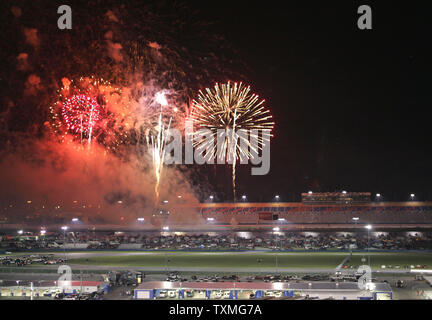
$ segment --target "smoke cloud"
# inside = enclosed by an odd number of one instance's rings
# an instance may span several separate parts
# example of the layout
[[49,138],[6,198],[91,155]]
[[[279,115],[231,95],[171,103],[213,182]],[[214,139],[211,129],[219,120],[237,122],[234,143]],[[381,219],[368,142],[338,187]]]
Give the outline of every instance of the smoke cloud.
[[[26,210],[25,214],[40,212],[47,215],[52,215],[62,213],[80,214],[88,217],[102,217],[105,221],[118,222],[122,219],[135,221],[137,217],[151,217],[159,209],[159,205],[154,203],[154,179],[152,172],[144,159],[132,156],[125,160],[107,152],[104,148],[96,144],[89,146],[70,141],[60,143],[52,139],[45,138],[37,141],[29,139],[23,143],[13,151],[3,156],[0,162],[0,190],[5,208],[11,204],[19,208],[31,201],[27,206],[35,209]],[[191,204],[197,203],[193,190],[183,175],[174,168],[167,167],[164,173],[161,194],[161,198],[168,201],[165,209],[171,211],[174,218],[176,214],[175,205],[179,194],[184,202]],[[184,221],[191,217],[176,217],[177,221]]]

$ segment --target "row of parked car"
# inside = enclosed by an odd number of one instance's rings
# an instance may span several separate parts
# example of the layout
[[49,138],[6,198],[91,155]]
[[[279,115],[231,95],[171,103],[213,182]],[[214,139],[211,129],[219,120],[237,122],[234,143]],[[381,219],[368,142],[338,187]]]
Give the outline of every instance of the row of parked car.
[[348,233],[344,234],[327,232],[314,233],[292,232],[286,232],[282,234],[276,234],[261,232],[251,232],[247,237],[234,232],[225,232],[210,236],[208,233],[177,235],[163,235],[154,233],[142,232],[69,232],[65,234],[61,232],[49,233],[39,238],[35,232],[26,232],[26,234],[18,235],[0,235],[0,248],[16,251],[24,249],[46,248],[62,248],[64,240],[68,244],[72,243],[76,245],[87,245],[87,249],[115,249],[124,244],[141,244],[141,249],[157,250],[162,249],[205,250],[252,250],[257,247],[275,250],[290,250],[294,249],[313,250],[352,250],[369,248],[390,250],[415,249],[419,250],[426,249],[432,249],[432,232],[421,232],[408,235],[404,232],[380,233],[372,233],[369,240],[365,232]]
[[41,264],[48,265],[61,264],[66,262],[68,260],[60,258],[56,258],[52,255],[32,255],[28,256],[0,256],[0,264],[4,266],[22,266],[34,264]]
[[[277,282],[298,281],[302,280],[307,281],[325,281],[329,279],[329,276],[325,274],[307,274],[302,276],[292,275],[261,275],[249,276],[245,278],[241,278],[236,275],[227,275],[221,276],[217,275],[207,276],[201,276],[191,275],[190,281],[197,282],[243,282],[241,281],[250,282],[256,281],[273,282]],[[189,279],[182,277],[177,273],[170,273],[164,281],[177,282],[185,282],[189,281]]]
[[55,300],[102,300],[102,294],[97,292],[91,292],[93,293],[89,293],[71,294],[66,295],[63,293],[57,293],[54,297]]

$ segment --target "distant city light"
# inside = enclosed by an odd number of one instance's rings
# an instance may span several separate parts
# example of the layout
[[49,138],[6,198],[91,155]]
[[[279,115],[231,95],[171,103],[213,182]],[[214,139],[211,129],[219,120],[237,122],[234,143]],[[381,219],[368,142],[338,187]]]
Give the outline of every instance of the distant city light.
[[246,195],[244,195],[243,194],[242,199],[246,199]]
[[372,225],[368,224],[370,225],[366,225],[365,228],[369,230],[373,229],[372,228]]
[[17,233],[21,235],[22,233],[23,235],[23,230],[18,230],[18,232]]
[[144,218],[140,217],[141,218],[137,218],[138,221],[144,221]]
[[69,229],[68,228],[67,226],[62,226],[61,229],[65,231]]
[[279,198],[279,195],[276,195],[275,198]]
[[74,222],[78,222],[80,220],[77,218],[73,218],[72,221]]
[[344,190],[344,191],[341,192],[344,194],[348,193]]
[[275,232],[280,231],[280,228],[279,227],[275,227],[274,226],[273,231],[277,231]]
[[381,195],[382,194],[378,193],[377,192],[376,197],[381,197]]
[[312,191],[308,191],[308,194],[313,194],[313,192]]
[[162,229],[165,231],[168,231],[169,229],[169,227],[168,226],[164,226]]
[[412,192],[410,195],[411,198],[414,198],[415,196],[414,192],[413,194]]
[[41,235],[45,235],[46,234],[46,230],[41,230],[40,233]]
[[352,218],[354,221],[358,221],[359,219],[359,217],[354,217]]

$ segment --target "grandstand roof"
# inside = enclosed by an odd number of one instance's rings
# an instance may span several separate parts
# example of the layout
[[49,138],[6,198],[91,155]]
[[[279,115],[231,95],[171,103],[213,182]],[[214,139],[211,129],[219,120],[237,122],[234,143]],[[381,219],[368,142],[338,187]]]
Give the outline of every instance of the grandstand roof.
[[201,203],[197,205],[176,205],[176,207],[183,207],[214,208],[225,208],[229,207],[234,208],[267,207],[333,207],[345,207],[349,206],[356,207],[413,207],[432,206],[432,202],[406,201],[408,202],[379,202],[357,203],[314,203],[288,202],[280,202],[258,203]]

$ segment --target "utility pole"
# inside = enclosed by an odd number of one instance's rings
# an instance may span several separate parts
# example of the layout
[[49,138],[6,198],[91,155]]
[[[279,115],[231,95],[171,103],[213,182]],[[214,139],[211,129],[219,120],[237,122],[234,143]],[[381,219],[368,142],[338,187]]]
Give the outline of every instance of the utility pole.
[[370,248],[369,250],[370,244],[370,230],[368,227],[368,264],[370,268],[370,250],[369,252]]

